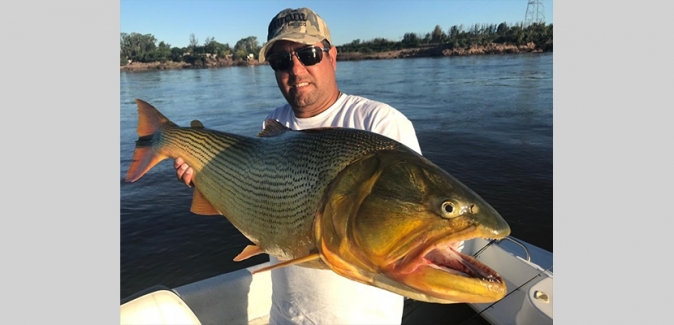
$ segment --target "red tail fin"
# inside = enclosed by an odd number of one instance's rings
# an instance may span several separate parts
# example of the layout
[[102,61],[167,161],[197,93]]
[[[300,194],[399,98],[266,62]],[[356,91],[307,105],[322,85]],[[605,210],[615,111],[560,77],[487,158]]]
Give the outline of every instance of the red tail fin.
[[129,182],[133,182],[140,178],[149,170],[158,163],[167,157],[153,150],[153,136],[160,126],[166,123],[172,123],[155,108],[146,102],[136,98],[139,117],[137,131],[139,138],[136,142],[136,146],[130,166],[126,176],[125,181]]

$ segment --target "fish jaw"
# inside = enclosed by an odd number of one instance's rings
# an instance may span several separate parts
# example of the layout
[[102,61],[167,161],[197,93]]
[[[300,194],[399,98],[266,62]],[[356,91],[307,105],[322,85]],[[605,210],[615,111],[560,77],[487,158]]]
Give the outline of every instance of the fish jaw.
[[[492,302],[503,297],[507,291],[505,283],[498,273],[475,259],[455,250],[460,242],[476,238],[500,239],[510,234],[510,227],[495,210],[469,189],[447,173],[415,153],[407,152],[390,152],[364,159],[345,169],[331,185],[325,195],[315,223],[316,242],[322,259],[334,272],[353,280],[368,284],[421,301],[440,303]],[[456,214],[449,216],[439,208],[446,202],[453,202]]]
[[[457,247],[460,242],[453,238],[441,238],[434,242],[421,244],[409,252],[402,258],[389,264],[382,271],[386,276],[399,282],[414,290],[416,294],[426,295],[427,301],[445,303],[484,303],[493,302],[503,298],[507,291],[505,281],[496,271],[472,257],[457,251]],[[478,230],[474,227],[465,231],[466,236],[461,240],[469,240]]]

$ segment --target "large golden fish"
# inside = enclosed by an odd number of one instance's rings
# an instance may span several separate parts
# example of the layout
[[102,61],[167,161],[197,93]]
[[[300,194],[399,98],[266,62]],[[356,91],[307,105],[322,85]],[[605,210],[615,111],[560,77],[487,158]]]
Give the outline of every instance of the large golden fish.
[[293,131],[270,119],[258,137],[249,137],[206,129],[196,120],[191,127],[178,127],[147,102],[137,99],[139,118],[137,131],[139,135],[126,181],[134,182],[162,159],[181,157],[193,168],[194,195],[191,212],[205,215],[223,215],[253,243],[234,259],[238,261],[260,253],[268,253],[286,261],[271,268],[294,264],[307,267],[328,268],[349,279],[385,289],[420,301],[444,303],[497,301],[506,294],[506,285],[497,272],[472,258],[456,251],[457,242],[478,237],[500,239],[510,234],[510,228],[501,216],[479,196],[448,173],[404,145],[379,134],[349,128],[325,128]]

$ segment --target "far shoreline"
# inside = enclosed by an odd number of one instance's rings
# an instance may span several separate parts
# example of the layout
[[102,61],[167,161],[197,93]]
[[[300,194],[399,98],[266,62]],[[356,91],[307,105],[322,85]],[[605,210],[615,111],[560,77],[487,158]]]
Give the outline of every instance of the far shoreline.
[[[533,42],[524,45],[504,44],[491,43],[485,46],[479,46],[473,45],[467,48],[449,48],[445,46],[435,46],[411,48],[407,49],[372,53],[349,52],[345,53],[338,53],[337,57],[337,61],[371,60],[425,57],[465,56],[474,55],[507,54],[552,52],[553,47],[551,42],[542,49],[537,47]],[[193,69],[218,68],[236,66],[243,66],[266,65],[266,62],[260,62],[255,59],[245,60],[233,60],[229,58],[220,58],[204,57],[202,62],[198,60],[199,64],[192,64],[184,62],[175,62],[171,61],[163,62],[150,62],[146,63],[138,62],[132,62],[126,65],[120,66],[120,72],[129,71],[127,72],[158,70]]]

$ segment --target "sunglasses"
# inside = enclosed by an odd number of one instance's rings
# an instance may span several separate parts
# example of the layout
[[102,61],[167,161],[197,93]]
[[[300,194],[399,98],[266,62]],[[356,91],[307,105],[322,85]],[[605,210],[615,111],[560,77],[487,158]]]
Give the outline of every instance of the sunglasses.
[[323,48],[316,46],[308,46],[295,51],[289,52],[275,53],[269,56],[267,60],[274,71],[284,71],[288,69],[292,62],[292,55],[294,54],[304,66],[311,66],[321,62],[323,56],[323,52],[328,52],[331,48]]

